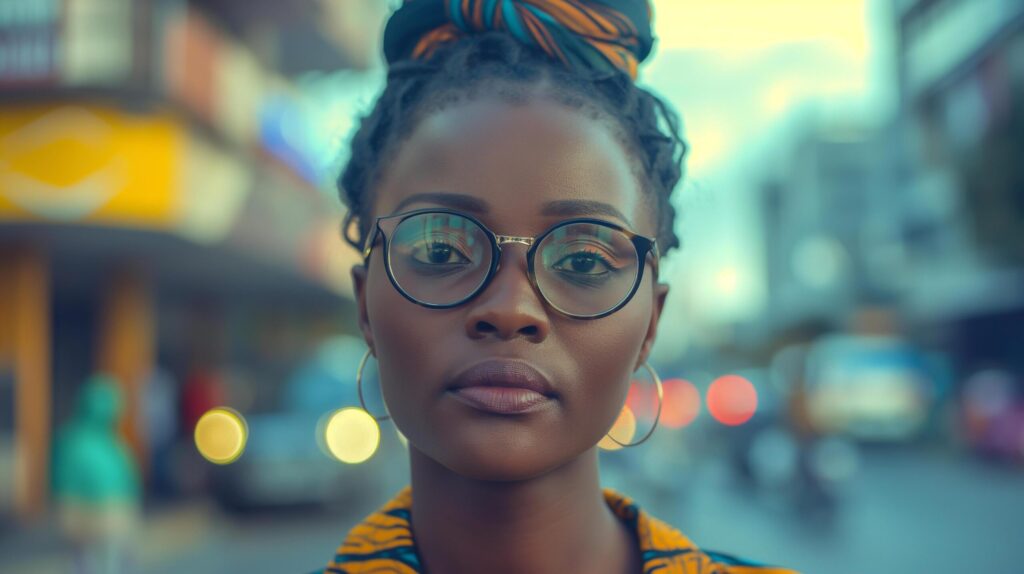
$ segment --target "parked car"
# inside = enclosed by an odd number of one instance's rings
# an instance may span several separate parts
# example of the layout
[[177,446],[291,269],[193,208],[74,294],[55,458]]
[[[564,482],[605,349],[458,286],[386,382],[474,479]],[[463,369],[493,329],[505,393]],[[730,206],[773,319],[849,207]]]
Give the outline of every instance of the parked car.
[[[381,442],[375,455],[362,464],[346,464],[334,458],[325,446],[322,435],[327,417],[339,408],[359,406],[354,373],[365,347],[353,337],[329,340],[304,364],[297,369],[285,384],[278,411],[243,413],[248,429],[248,440],[244,454],[234,463],[214,469],[212,479],[215,496],[227,508],[237,510],[315,505],[324,506],[343,504],[354,497],[385,498],[403,485],[408,473],[403,469],[407,459],[405,447],[391,422],[381,423]],[[366,385],[376,387],[376,380],[368,380]]]
[[805,386],[808,415],[812,424],[820,434],[841,434],[857,440],[880,442],[898,442],[918,438],[927,427],[938,393],[935,381],[923,354],[901,338],[894,336],[832,335],[821,339],[812,345],[807,358]]

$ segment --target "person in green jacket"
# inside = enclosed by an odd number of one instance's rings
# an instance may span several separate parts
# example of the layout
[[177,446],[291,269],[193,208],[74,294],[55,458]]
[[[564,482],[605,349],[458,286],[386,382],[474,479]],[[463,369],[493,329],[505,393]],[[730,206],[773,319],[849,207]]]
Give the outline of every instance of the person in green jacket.
[[62,528],[72,545],[76,572],[113,574],[130,571],[130,535],[136,523],[140,501],[140,486],[139,473],[127,446],[117,432],[117,425],[122,407],[122,396],[115,380],[106,375],[96,375],[87,380],[80,392],[73,417],[59,429],[55,442],[53,486]]

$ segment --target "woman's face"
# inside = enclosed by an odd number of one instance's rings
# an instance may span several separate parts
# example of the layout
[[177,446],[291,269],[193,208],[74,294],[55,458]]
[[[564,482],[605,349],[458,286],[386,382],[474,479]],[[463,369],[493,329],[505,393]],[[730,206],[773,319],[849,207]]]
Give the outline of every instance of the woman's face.
[[[504,244],[500,269],[483,292],[462,306],[440,310],[421,307],[402,297],[389,282],[378,242],[368,267],[353,270],[362,331],[379,364],[383,396],[397,425],[415,449],[462,476],[487,480],[522,480],[542,475],[591,450],[609,429],[623,406],[631,375],[647,357],[668,287],[655,283],[649,264],[639,289],[626,306],[609,316],[594,320],[572,319],[552,310],[531,286],[526,271],[526,245]],[[475,216],[497,234],[534,237],[559,221],[580,215],[601,218],[647,236],[655,236],[654,214],[635,177],[632,161],[606,122],[540,98],[518,106],[490,98],[446,108],[425,118],[386,166],[375,192],[374,217],[429,207],[455,208]],[[483,409],[452,388],[469,367],[496,360],[489,365],[516,370],[527,364],[551,385],[546,399],[523,412],[507,413]]]

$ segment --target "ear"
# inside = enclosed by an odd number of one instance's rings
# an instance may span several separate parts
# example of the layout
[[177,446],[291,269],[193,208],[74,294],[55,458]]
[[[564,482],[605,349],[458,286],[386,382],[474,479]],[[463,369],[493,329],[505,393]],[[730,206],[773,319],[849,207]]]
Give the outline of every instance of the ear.
[[654,286],[654,301],[648,326],[641,348],[637,363],[633,370],[640,368],[647,360],[656,338],[658,324],[669,290],[669,285],[665,283],[656,283]]
[[366,286],[367,274],[367,267],[364,265],[354,265],[351,271],[352,281],[357,308],[358,316],[358,324],[367,345],[372,355],[376,357],[374,340],[368,317],[368,311],[366,298],[367,292]]

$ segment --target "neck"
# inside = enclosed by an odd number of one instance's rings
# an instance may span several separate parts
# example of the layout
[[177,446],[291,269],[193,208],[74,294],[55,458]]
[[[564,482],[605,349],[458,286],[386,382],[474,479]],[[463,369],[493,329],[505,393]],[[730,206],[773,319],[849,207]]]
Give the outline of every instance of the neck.
[[460,476],[410,446],[413,495],[412,524],[420,556],[429,572],[451,574],[487,572],[492,573],[604,572],[619,574],[641,571],[640,560],[634,537],[606,505],[598,478],[596,448],[566,465],[537,478],[511,482],[481,481]]

